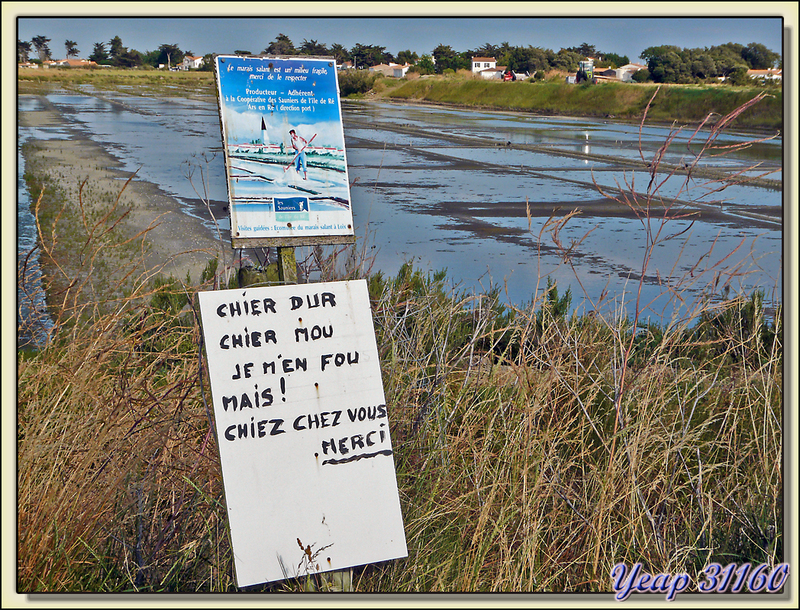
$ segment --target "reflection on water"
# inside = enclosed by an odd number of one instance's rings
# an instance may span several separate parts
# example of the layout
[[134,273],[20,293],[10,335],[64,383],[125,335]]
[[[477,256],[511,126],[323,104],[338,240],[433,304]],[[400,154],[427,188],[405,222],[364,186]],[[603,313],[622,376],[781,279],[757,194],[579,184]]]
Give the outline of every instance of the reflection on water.
[[[48,100],[73,120],[73,127],[94,141],[106,146],[109,151],[122,162],[121,171],[137,173],[136,179],[153,183],[183,204],[183,212],[200,219],[196,211],[197,200],[202,196],[214,201],[226,201],[227,197],[218,113],[215,104],[179,98],[157,99],[104,93],[102,98],[78,95],[48,95]],[[205,176],[208,192],[204,192],[202,172]],[[229,223],[222,228],[229,231]]]
[[[593,308],[601,294],[622,298],[637,290],[649,235],[641,220],[589,207],[600,198],[598,190],[633,185],[639,190],[647,188],[648,172],[615,165],[614,159],[640,160],[639,142],[648,161],[670,133],[664,128],[644,128],[607,122],[382,105],[345,103],[345,127],[352,178],[357,179],[353,195],[356,221],[374,230],[378,268],[393,275],[405,260],[414,257],[425,270],[448,269],[449,275],[468,289],[501,285],[510,303],[525,304],[544,284],[545,273],[576,295],[587,296],[586,308]],[[661,196],[706,204],[702,209],[717,212],[692,224],[689,220],[667,222],[660,236],[677,235],[654,248],[651,261],[645,270],[640,303],[649,304],[653,319],[671,315],[678,300],[671,290],[678,285],[688,288],[682,299],[699,297],[707,286],[748,292],[757,286],[780,296],[782,234],[779,220],[783,196],[779,190],[736,185],[714,193],[720,183],[677,175],[660,184]],[[776,169],[773,179],[780,179],[781,139],[760,144],[755,160],[742,153],[701,161],[704,169],[737,173],[757,161],[769,159],[762,171]],[[578,208],[584,210],[561,229],[558,239],[571,254],[566,258],[555,250],[547,218]],[[665,163],[687,162],[689,133],[679,135]],[[558,151],[605,156],[605,160],[556,155]],[[718,139],[720,145],[745,141],[745,136],[733,134]],[[529,227],[525,204],[536,207]]]
[[[22,145],[29,140],[48,138],[66,138],[65,130],[58,128],[51,129],[19,128],[18,133],[17,164],[17,266],[18,271],[17,294],[17,326],[20,331],[17,338],[18,347],[29,345],[41,346],[46,343],[53,325],[46,313],[44,296],[42,291],[41,276],[38,253],[35,249],[37,240],[35,220],[31,210],[30,199],[24,178],[25,162],[21,149]],[[42,109],[42,105],[37,98],[23,99],[19,110],[37,111]]]
[[[506,302],[524,304],[546,283],[546,274],[572,290],[576,307],[585,294],[590,310],[601,294],[619,298],[636,290],[648,238],[643,221],[599,206],[598,186],[609,189],[634,182],[639,189],[646,187],[648,173],[615,163],[640,159],[639,145],[649,160],[670,132],[663,128],[637,126],[603,121],[381,104],[343,102],[343,117],[356,233],[369,239],[376,260],[373,268],[391,276],[410,258],[423,270],[447,269],[450,279],[469,291],[501,286]],[[782,232],[779,221],[763,222],[767,213],[778,219],[783,199],[780,190],[742,185],[712,194],[706,180],[693,180],[687,195],[685,178],[676,175],[661,186],[663,196],[710,202],[715,214],[696,221],[672,221],[666,228],[669,234],[686,233],[657,245],[646,271],[641,302],[653,302],[652,317],[671,312],[675,300],[661,294],[675,281],[691,287],[686,296],[697,297],[707,283],[749,291],[756,287],[780,291]],[[70,127],[108,148],[139,179],[152,182],[183,204],[186,214],[197,216],[199,171],[203,170],[211,201],[228,201],[216,100],[159,99],[104,93],[103,97],[57,93],[47,99],[72,121]],[[744,152],[703,161],[705,169],[738,173],[757,161],[765,163],[759,172],[778,170],[771,178],[780,180],[782,140],[776,139]],[[578,208],[584,211],[567,223],[557,236],[570,253],[567,258],[556,250],[548,219]],[[691,158],[689,131],[679,134],[664,162],[677,164]],[[20,131],[21,139],[64,137],[63,127]],[[20,97],[19,110],[36,110],[37,99]],[[742,142],[744,135],[725,135],[718,144]],[[738,251],[718,268],[712,267],[738,246]],[[20,224],[31,223],[25,219],[20,189]],[[529,226],[527,206],[533,211]]]

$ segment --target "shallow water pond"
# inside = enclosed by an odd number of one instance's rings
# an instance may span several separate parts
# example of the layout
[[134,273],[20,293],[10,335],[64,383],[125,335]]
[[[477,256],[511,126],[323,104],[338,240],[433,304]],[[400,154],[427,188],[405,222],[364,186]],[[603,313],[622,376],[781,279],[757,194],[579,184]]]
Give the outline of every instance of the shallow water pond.
[[[449,278],[465,290],[483,290],[500,285],[504,301],[518,305],[528,302],[549,276],[574,295],[573,305],[592,308],[602,293],[609,303],[630,294],[640,275],[648,237],[642,223],[626,211],[607,207],[594,182],[607,189],[634,180],[637,187],[647,183],[648,173],[614,161],[650,158],[671,132],[664,129],[604,121],[345,101],[342,105],[346,150],[356,232],[374,256],[373,268],[393,276],[407,259],[423,270],[447,269]],[[123,162],[125,168],[179,200],[188,215],[200,218],[201,173],[213,202],[227,202],[218,113],[215,101],[155,98],[86,90],[87,95],[59,92],[47,96],[48,101],[71,120],[70,127],[103,145]],[[656,304],[650,314],[674,313],[664,296],[665,278],[682,279],[688,295],[699,297],[708,285],[730,283],[733,289],[781,291],[782,191],[754,186],[735,186],[716,196],[714,214],[702,214],[690,228],[688,221],[673,221],[664,229],[671,234],[686,229],[686,235],[659,244],[643,278],[645,299]],[[781,179],[782,139],[777,138],[745,152],[704,160],[705,167],[734,172],[763,161],[760,171],[778,170],[771,178]],[[558,237],[570,256],[557,249],[547,220],[578,208],[582,212],[563,226]],[[63,126],[19,130],[21,141],[65,136]],[[683,130],[664,160],[674,164],[691,154],[686,145],[692,133]],[[662,195],[686,199],[680,176],[665,182]],[[744,245],[718,269],[696,273],[737,247],[744,239]],[[19,98],[19,110],[37,110],[37,98]],[[722,136],[718,143],[741,143],[747,137],[736,133]],[[745,275],[726,276],[724,271],[747,270]],[[703,189],[697,188],[688,198],[702,198]],[[27,206],[20,188],[20,210]],[[533,213],[528,226],[527,208]]]

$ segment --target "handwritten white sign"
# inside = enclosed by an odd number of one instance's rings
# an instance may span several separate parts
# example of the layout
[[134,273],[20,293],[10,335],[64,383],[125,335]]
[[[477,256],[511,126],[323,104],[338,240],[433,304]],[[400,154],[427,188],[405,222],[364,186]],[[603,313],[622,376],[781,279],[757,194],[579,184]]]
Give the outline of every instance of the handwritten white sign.
[[383,386],[366,282],[365,280],[200,292],[199,297],[237,581],[241,587],[407,556]]

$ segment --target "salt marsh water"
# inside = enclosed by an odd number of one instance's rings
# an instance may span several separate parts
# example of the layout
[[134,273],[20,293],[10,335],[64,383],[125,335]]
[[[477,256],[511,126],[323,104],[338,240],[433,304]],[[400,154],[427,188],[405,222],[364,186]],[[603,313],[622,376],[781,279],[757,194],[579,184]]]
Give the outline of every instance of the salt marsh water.
[[[711,193],[717,184],[695,177],[687,184],[683,175],[672,178],[661,186],[662,196],[704,204],[692,208],[700,217],[669,221],[661,234],[677,236],[657,244],[648,266],[642,264],[648,238],[645,223],[620,204],[609,205],[597,190],[632,184],[644,191],[649,179],[646,167],[633,167],[632,162],[651,159],[670,131],[663,127],[639,127],[619,122],[344,101],[344,129],[356,235],[367,241],[376,269],[393,276],[403,263],[412,259],[416,268],[433,271],[446,268],[450,279],[468,292],[500,286],[503,301],[522,306],[551,278],[562,291],[571,288],[574,306],[594,309],[602,293],[609,305],[629,298],[643,276],[643,302],[653,302],[647,317],[673,316],[676,301],[668,292],[679,284],[689,290],[682,297],[698,298],[709,284],[747,292],[760,286],[770,298],[780,299],[782,267],[782,141],[779,137],[741,152],[707,159],[699,167],[731,175],[761,162],[756,174],[768,173],[773,186],[738,186]],[[179,201],[187,215],[201,220],[200,195],[223,205],[227,199],[217,101],[148,98],[120,93],[96,95],[54,92],[46,98],[66,119],[65,126],[19,130],[19,141],[65,137],[75,132],[101,144],[141,180],[152,182]],[[686,129],[675,140],[662,161],[676,166],[692,162],[700,137],[690,142],[691,130]],[[34,237],[27,193],[19,183],[19,253],[28,252]],[[550,219],[577,209],[580,213],[562,227],[557,236],[569,255],[555,246]],[[36,110],[36,98],[19,97],[19,110]],[[744,141],[746,136],[736,133],[724,137],[726,145]],[[223,238],[228,239],[229,224],[223,219]],[[208,189],[202,190],[201,171]]]
[[[448,275],[468,288],[500,285],[510,303],[523,304],[544,284],[544,274],[573,291],[575,306],[584,295],[595,304],[601,293],[619,299],[637,290],[647,241],[645,223],[632,216],[624,206],[599,206],[598,186],[605,189],[632,183],[644,191],[650,178],[646,169],[621,166],[618,159],[651,159],[670,132],[663,128],[647,128],[605,121],[413,107],[345,103],[346,134],[355,209],[376,233],[378,268],[393,274],[404,260],[414,257],[424,269],[448,268]],[[682,235],[657,244],[644,274],[643,303],[653,302],[647,316],[670,318],[675,308],[666,283],[690,288],[684,296],[698,297],[710,283],[721,287],[729,280],[731,292],[762,287],[769,295],[780,289],[782,236],[782,193],[780,189],[738,185],[715,193],[708,179],[692,179],[676,175],[660,187],[661,195],[699,203],[700,219],[668,221],[662,235]],[[781,175],[781,139],[775,139],[738,154],[710,158],[699,165],[705,169],[732,174],[761,161],[759,172],[778,182]],[[663,161],[675,165],[692,162],[696,150],[689,131],[678,136]],[[575,245],[567,259],[554,246],[547,224],[551,214],[561,215],[576,208],[581,212],[560,230],[560,242],[566,247]],[[716,142],[725,145],[744,141],[746,137],[736,133]]]

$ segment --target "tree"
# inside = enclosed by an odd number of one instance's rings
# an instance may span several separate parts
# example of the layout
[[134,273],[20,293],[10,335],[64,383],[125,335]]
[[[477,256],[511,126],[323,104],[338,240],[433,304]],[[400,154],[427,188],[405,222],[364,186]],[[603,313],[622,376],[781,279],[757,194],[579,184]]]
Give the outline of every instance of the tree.
[[504,56],[507,58],[506,65],[515,72],[525,72],[532,74],[538,71],[548,70],[551,66],[551,62],[554,56],[553,52],[536,47],[529,46],[527,47],[514,47],[508,55]]
[[616,68],[630,63],[628,56],[623,55],[619,55],[615,53],[604,53],[600,55],[602,55],[604,64],[609,67]]
[[160,53],[158,49],[151,51],[147,51],[141,54],[143,64],[151,66],[155,68],[159,65],[160,61]]
[[109,41],[109,58],[114,59],[126,51],[126,49],[123,45],[120,36],[116,36]]
[[126,49],[114,58],[114,65],[121,67],[128,68],[139,66],[143,64],[143,60],[140,53],[135,50],[129,50]]
[[348,51],[343,45],[334,42],[330,49],[330,54],[333,56],[337,63],[342,64],[347,61],[351,59],[350,53]]
[[70,40],[66,40],[64,44],[66,49],[66,57],[68,58],[72,57],[76,57],[81,53],[77,48],[76,42]]
[[435,65],[430,55],[426,54],[423,54],[413,67],[408,71],[413,71],[424,75],[435,74]]
[[746,47],[737,43],[726,43],[714,47],[706,48],[682,49],[672,45],[665,45],[647,48],[641,53],[641,57],[646,60],[652,80],[656,82],[669,83],[689,83],[716,77],[730,78],[732,74],[745,71],[754,64],[763,65],[776,61],[777,56],[763,46],[752,43]]
[[752,69],[769,69],[774,67],[780,59],[780,55],[767,49],[763,44],[757,43],[751,43],[742,50],[742,57]]
[[358,43],[349,51],[356,68],[366,68],[383,63],[385,59],[384,55],[385,47],[373,45],[363,45]]
[[498,62],[498,64],[507,65],[510,58],[515,48],[510,45],[506,40],[498,46],[494,55]]
[[182,62],[185,54],[180,50],[177,44],[163,44],[159,46],[159,54],[158,63],[165,63],[169,69],[172,67],[173,63],[176,65]]
[[566,49],[562,49],[557,53],[555,55],[551,63],[553,68],[570,72],[577,71],[579,64],[583,59],[583,56],[576,52]]
[[213,71],[215,62],[215,53],[210,53],[203,56],[203,62],[199,69],[197,70],[201,71]]
[[105,43],[99,42],[94,44],[94,48],[92,54],[89,56],[89,60],[96,62],[98,64],[100,64],[107,61],[109,57],[105,47]]
[[291,40],[286,35],[281,33],[276,38],[263,52],[264,54],[273,55],[291,55],[298,54]]
[[433,51],[433,56],[435,63],[435,72],[441,74],[446,70],[471,69],[471,55],[467,52],[460,54],[455,52],[449,45],[440,44]]
[[338,82],[341,96],[345,97],[349,95],[365,93],[372,88],[379,74],[369,72],[362,70],[344,70],[339,73]]
[[585,42],[577,47],[570,47],[565,50],[576,53],[582,57],[582,59],[589,58],[589,57],[596,58],[599,54],[594,45],[591,45]]
[[742,56],[745,46],[737,43],[725,43],[725,44],[709,48],[707,51],[714,61],[716,65],[716,76],[728,77],[736,68],[743,67],[748,68]]
[[412,52],[411,50],[402,50],[397,55],[397,63],[405,64],[406,63],[414,65],[418,61],[419,57],[416,52]]
[[330,53],[327,47],[323,44],[318,43],[316,40],[304,40],[299,50],[299,54],[311,56],[328,56]]
[[472,57],[492,57],[496,59],[499,54],[499,47],[496,46],[489,43],[487,43],[479,47],[470,53]]
[[455,51],[448,45],[441,44],[434,48],[432,54],[435,65],[435,71],[440,74],[447,69],[452,69],[452,66],[455,62]]
[[379,47],[381,50],[381,59],[379,63],[388,64],[395,63],[395,59],[393,54],[387,51],[386,51],[384,47]]
[[366,67],[369,60],[369,48],[357,42],[350,50],[350,54],[355,68],[360,69]]
[[49,43],[50,39],[40,35],[32,38],[32,43],[35,48],[40,60],[43,61],[49,60],[51,56],[51,52],[47,43]]
[[747,73],[747,68],[743,66],[740,66],[731,71],[731,72],[726,79],[726,82],[732,85],[740,86],[744,86],[750,84],[750,79]]
[[29,61],[29,55],[32,49],[32,44],[29,42],[17,40],[17,44],[18,62],[25,63]]
[[234,53],[236,55],[252,55],[252,53],[248,50],[235,50]]
[[700,79],[706,79],[715,76],[717,72],[716,62],[713,60],[712,56],[704,52],[699,52],[692,57],[691,66],[691,72],[694,77]]
[[658,83],[675,83],[684,82],[683,75],[690,76],[690,66],[685,63],[683,57],[681,56],[682,50],[676,46],[672,45],[660,45],[662,46],[649,47],[641,53],[641,57],[648,62],[648,69],[654,81]]

